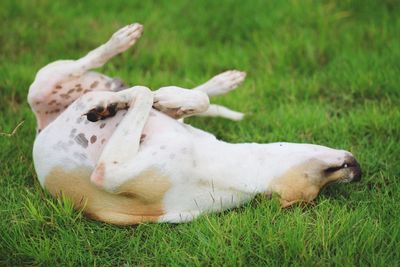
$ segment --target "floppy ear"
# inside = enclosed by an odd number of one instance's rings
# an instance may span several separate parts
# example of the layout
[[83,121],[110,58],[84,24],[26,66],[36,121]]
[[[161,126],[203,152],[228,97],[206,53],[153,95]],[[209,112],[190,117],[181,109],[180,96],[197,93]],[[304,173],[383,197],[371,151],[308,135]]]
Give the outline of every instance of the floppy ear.
[[320,184],[315,181],[313,173],[308,171],[312,165],[317,164],[314,162],[306,162],[306,163],[292,168],[288,170],[285,174],[277,178],[272,182],[271,187],[272,191],[278,194],[280,198],[281,205],[285,208],[299,202],[310,202],[315,199],[319,192],[321,188]]
[[283,208],[286,208],[294,204],[302,202],[308,203],[315,199],[317,196],[320,190],[320,188],[314,185],[306,185],[298,188],[288,187],[281,187],[277,192],[279,195],[280,199],[280,203]]
[[282,199],[280,199],[280,203],[282,208],[287,208],[293,205],[294,204],[302,202],[300,201],[302,200],[297,200],[289,201]]

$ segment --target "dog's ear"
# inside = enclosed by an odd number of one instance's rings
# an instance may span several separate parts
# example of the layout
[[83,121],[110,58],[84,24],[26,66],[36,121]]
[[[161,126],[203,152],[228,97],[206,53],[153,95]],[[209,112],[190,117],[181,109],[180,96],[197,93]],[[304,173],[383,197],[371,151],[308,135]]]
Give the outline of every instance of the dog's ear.
[[279,200],[282,207],[285,208],[292,206],[293,204],[300,203],[309,203],[314,200],[317,196],[320,190],[321,189],[313,185],[308,185],[306,186],[297,188],[287,187],[281,187],[277,193],[279,194]]
[[302,200],[297,200],[289,201],[284,199],[280,199],[280,204],[282,208],[287,208],[297,203],[300,203],[301,201]]
[[285,208],[299,202],[310,202],[316,198],[321,188],[320,184],[315,182],[315,178],[312,171],[319,162],[309,161],[308,162],[290,169],[284,174],[276,179],[272,182],[271,187],[272,191],[278,194],[280,199],[281,206]]

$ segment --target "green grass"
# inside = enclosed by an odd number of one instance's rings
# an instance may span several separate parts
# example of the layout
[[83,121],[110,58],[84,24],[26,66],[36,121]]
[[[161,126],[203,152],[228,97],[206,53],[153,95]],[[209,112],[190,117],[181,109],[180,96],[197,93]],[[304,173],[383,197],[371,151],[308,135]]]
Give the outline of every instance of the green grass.
[[[398,266],[400,262],[400,110],[400,3],[395,0],[279,1],[75,1],[20,1],[2,0],[0,6],[0,132],[11,132],[20,121],[25,122],[12,137],[0,135],[0,265],[99,265],[104,266],[157,265],[239,265],[298,266],[345,265]],[[118,227],[93,221],[73,210],[69,201],[53,200],[38,184],[32,162],[31,151],[35,133],[35,120],[26,101],[27,92],[36,72],[47,63],[62,58],[77,58],[106,40],[119,27],[135,21],[145,24],[145,34],[136,46],[111,61],[99,71],[123,78],[131,85],[142,84],[155,89],[164,85],[196,86],[222,70],[235,68],[249,72],[247,80],[240,89],[214,101],[248,113],[246,119],[239,123],[218,119],[194,118],[189,123],[216,134],[218,138],[233,142],[255,141],[260,142],[286,141],[316,143],[352,151],[360,161],[365,175],[359,184],[334,185],[323,190],[314,205],[281,210],[276,200],[267,200],[260,197],[240,208],[202,217],[189,224],[147,224],[131,227]]]

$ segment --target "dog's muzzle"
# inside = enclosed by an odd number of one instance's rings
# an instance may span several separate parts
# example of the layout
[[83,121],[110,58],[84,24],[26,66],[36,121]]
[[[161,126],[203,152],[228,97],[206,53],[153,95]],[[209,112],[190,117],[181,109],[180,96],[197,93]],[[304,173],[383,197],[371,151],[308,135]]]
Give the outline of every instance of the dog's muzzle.
[[347,156],[345,160],[345,167],[349,168],[351,173],[352,179],[348,182],[357,182],[361,180],[362,174],[362,173],[360,165],[357,161],[353,156]]

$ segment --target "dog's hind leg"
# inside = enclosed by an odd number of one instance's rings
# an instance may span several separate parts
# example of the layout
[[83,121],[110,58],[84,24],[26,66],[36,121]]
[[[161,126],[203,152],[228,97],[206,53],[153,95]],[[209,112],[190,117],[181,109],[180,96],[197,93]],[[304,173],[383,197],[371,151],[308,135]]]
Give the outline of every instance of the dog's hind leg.
[[[239,86],[244,80],[246,76],[245,72],[235,70],[231,70],[222,73],[215,76],[205,83],[201,85],[194,88],[194,90],[205,92],[209,97],[213,96],[225,94],[233,90]],[[196,116],[200,116],[221,117],[236,121],[243,120],[244,114],[240,112],[232,110],[222,105],[210,104],[208,108],[205,112],[195,114]]]
[[41,69],[37,74],[37,78],[42,78],[41,76],[50,72],[52,75],[61,76],[65,79],[76,77],[79,77],[88,71],[103,66],[108,60],[126,50],[134,44],[139,38],[143,30],[143,25],[136,23],[125,26],[112,35],[110,39],[105,43],[93,50],[83,57],[76,60],[63,60],[52,62]]
[[[137,86],[130,89],[115,93],[112,105],[124,103],[129,106],[128,111],[115,130],[102,151],[94,171],[91,176],[91,181],[98,186],[111,191],[118,188],[119,185],[126,180],[135,176],[134,171],[135,167],[134,160],[138,152],[142,133],[146,122],[153,104],[153,93],[146,87]],[[105,99],[103,103],[110,100]]]
[[38,130],[42,129],[50,123],[74,101],[82,95],[91,91],[113,91],[122,86],[120,81],[95,72],[90,72],[89,70],[99,67],[106,63],[109,59],[125,50],[134,44],[141,34],[143,27],[139,24],[131,24],[119,30],[104,44],[90,52],[85,56],[77,60],[62,60],[51,63],[42,68],[37,74],[35,80],[29,88],[28,101],[37,118],[38,126]]
[[111,38],[104,44],[92,51],[82,58],[76,61],[74,65],[71,69],[72,72],[69,74],[76,75],[80,75],[88,70],[96,68],[103,66],[106,62],[116,55],[126,50],[134,44],[138,40],[141,35],[143,28],[142,24],[135,23],[126,26],[122,28],[113,34]]
[[102,151],[95,168],[91,175],[90,180],[102,193],[106,193],[113,198],[101,200],[97,206],[91,208],[92,213],[98,220],[120,224],[134,224],[146,221],[157,221],[165,213],[162,201],[171,184],[169,176],[153,165],[156,163],[141,153],[143,148],[140,144],[143,131],[151,112],[153,103],[153,93],[145,87],[138,86],[112,94],[112,97],[98,99],[100,105],[106,105],[108,110],[112,107],[128,104],[128,110]]

